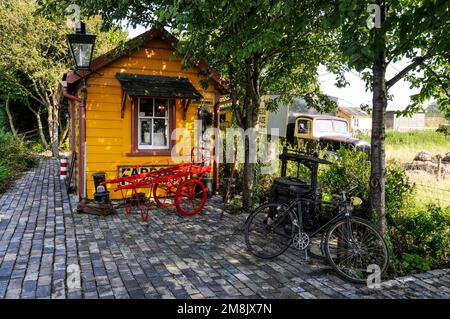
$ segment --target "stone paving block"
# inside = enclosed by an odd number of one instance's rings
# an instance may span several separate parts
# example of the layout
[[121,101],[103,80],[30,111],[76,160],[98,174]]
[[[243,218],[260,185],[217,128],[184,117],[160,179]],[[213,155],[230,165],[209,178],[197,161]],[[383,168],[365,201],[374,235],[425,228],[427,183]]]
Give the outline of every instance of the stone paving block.
[[10,289],[8,288],[5,298],[6,299],[18,299],[20,298],[21,290],[20,288]]
[[[306,261],[302,253],[292,248],[275,259],[268,261],[255,258],[246,249],[242,228],[246,216],[242,214],[227,215],[220,221],[221,198],[215,197],[209,200],[202,213],[192,218],[182,218],[171,210],[159,210],[152,213],[148,226],[139,221],[138,216],[127,217],[120,210],[118,215],[103,217],[76,213],[71,210],[76,207],[77,195],[65,195],[63,182],[58,179],[58,160],[42,159],[34,170],[25,173],[8,192],[0,196],[0,212],[7,216],[0,224],[0,298],[153,298],[393,298],[449,298],[450,286],[450,269],[437,270],[384,282],[381,289],[372,290],[362,285],[356,285],[343,281],[321,260]],[[68,288],[66,282],[71,274],[70,265],[78,265],[80,270],[81,289]]]
[[4,298],[5,295],[8,287],[8,282],[7,280],[4,280],[0,281],[0,299]]
[[44,286],[38,285],[36,291],[36,296],[37,298],[46,297],[50,297],[51,295],[51,285],[42,285]]

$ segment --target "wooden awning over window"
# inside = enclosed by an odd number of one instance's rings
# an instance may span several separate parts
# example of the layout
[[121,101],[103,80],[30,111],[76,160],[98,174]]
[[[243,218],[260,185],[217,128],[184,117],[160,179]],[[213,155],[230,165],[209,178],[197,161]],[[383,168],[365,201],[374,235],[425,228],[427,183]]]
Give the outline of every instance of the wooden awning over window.
[[122,87],[126,94],[132,97],[158,97],[184,99],[192,99],[196,100],[202,98],[202,96],[186,78],[167,76],[143,75],[139,74],[117,73],[116,77],[121,83]]
[[173,98],[182,100],[183,115],[183,119],[186,119],[186,112],[189,107],[191,100],[199,100],[203,97],[190,82],[187,78],[136,74],[124,73],[117,73],[116,78],[120,81],[122,88],[122,100],[121,117],[123,118],[124,114],[126,95],[130,97],[152,97]]

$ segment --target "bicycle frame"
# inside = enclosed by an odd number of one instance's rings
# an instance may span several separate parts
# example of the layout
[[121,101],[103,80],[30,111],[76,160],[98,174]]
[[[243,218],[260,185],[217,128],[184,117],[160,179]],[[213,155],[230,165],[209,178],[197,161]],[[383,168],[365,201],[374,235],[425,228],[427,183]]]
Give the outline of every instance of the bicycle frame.
[[[316,201],[309,199],[305,198],[297,197],[292,201],[290,202],[286,211],[291,211],[295,207],[297,212],[296,217],[300,223],[299,227],[303,227],[303,213],[301,207],[301,202],[319,203],[331,206],[335,206],[339,211],[342,207],[342,211],[337,214],[323,225],[321,226],[310,234],[309,237],[313,237],[321,232],[340,219],[345,218],[346,222],[349,231],[349,235],[353,233],[351,228],[350,217],[350,212],[348,208],[347,198],[349,194],[355,190],[359,186],[356,186],[345,192],[342,192],[342,200],[332,202],[328,201]],[[303,232],[303,229],[300,230]]]
[[[320,204],[331,205],[336,206],[338,210],[342,206],[344,207],[343,211],[336,215],[331,219],[310,234],[309,237],[313,237],[329,227],[332,224],[343,217],[347,217],[349,221],[350,214],[347,206],[345,202],[341,201],[337,203],[333,202],[327,202],[321,201]],[[297,219],[300,223],[299,227],[302,227],[303,223],[303,213],[301,207],[301,203],[306,201],[307,202],[318,203],[315,201],[303,198],[297,198],[291,202],[286,209],[286,211],[293,211],[295,208],[296,213],[295,215]],[[302,231],[303,233],[303,228]]]

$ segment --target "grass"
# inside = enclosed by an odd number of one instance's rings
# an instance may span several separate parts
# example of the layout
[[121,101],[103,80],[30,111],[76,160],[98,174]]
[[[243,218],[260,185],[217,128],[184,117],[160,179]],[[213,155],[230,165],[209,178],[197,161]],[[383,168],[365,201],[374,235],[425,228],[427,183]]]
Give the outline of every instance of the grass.
[[[408,132],[386,131],[386,160],[393,160],[401,164],[412,162],[415,156],[421,151],[425,150],[429,152],[433,155],[440,154],[442,155],[450,152],[450,136],[445,134],[433,131],[412,131]],[[437,180],[435,175],[420,171],[408,171],[408,175],[411,181],[415,183],[417,188],[416,197],[417,204],[423,206],[431,202],[437,204],[444,206],[450,206],[450,177],[443,179]],[[360,138],[370,141],[370,136],[360,136]]]
[[431,203],[437,204],[441,206],[450,206],[450,178],[444,179],[436,180],[436,176],[420,171],[411,171],[407,173],[410,179],[410,180],[416,184],[416,203],[422,206]]
[[[386,160],[394,160],[403,164],[412,161],[417,153],[423,150],[429,151],[432,155],[450,153],[450,136],[433,131],[416,131],[402,132],[390,130],[386,132]],[[360,136],[359,138],[370,141],[370,136]]]

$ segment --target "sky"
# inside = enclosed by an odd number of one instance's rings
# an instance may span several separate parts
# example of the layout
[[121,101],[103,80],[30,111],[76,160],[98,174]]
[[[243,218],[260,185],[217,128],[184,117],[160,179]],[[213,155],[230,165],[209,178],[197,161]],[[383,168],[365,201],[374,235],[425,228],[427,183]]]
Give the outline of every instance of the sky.
[[[363,104],[367,104],[371,107],[372,94],[370,91],[366,91],[365,83],[356,71],[346,73],[346,78],[349,84],[346,88],[339,88],[335,86],[336,79],[334,75],[326,71],[325,67],[320,67],[318,71],[319,81],[323,92],[328,95],[339,98],[339,106],[348,106],[357,107]],[[388,102],[387,110],[403,110],[410,102],[410,96],[414,94],[418,93],[418,89],[410,89],[410,84],[404,80],[400,80],[389,90],[389,94],[393,95],[393,100]],[[386,74],[388,80],[391,78],[406,66],[409,61],[405,59],[397,62],[389,64]],[[129,27],[128,30],[130,39],[146,31],[146,29],[140,26],[135,29]]]
[[[329,95],[339,98],[339,104],[342,106],[359,106],[362,104],[366,104],[371,105],[372,97],[372,91],[366,91],[365,82],[360,78],[360,74],[355,71],[346,73],[346,79],[350,84],[344,88],[337,88],[335,85],[336,80],[334,75],[326,71],[325,67],[320,67],[318,71],[319,81],[323,92]],[[419,89],[410,89],[410,85],[408,81],[400,80],[389,90],[389,94],[394,96],[393,97],[392,101],[388,101],[388,105],[387,110],[402,110],[408,106],[410,102],[410,96],[419,92]],[[410,63],[406,58],[395,63],[389,64],[386,73],[387,80],[391,79],[394,76],[406,66]]]

